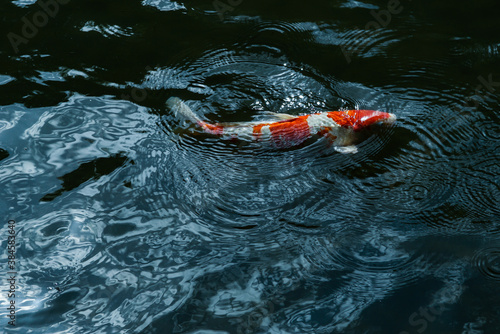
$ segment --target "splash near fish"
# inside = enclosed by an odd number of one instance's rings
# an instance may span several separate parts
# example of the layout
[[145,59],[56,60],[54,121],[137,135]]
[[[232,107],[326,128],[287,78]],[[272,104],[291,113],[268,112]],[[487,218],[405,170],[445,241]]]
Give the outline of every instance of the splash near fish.
[[300,145],[313,136],[326,137],[337,151],[344,153],[356,153],[357,149],[353,144],[359,132],[375,124],[392,124],[396,119],[395,114],[371,110],[355,110],[323,112],[297,116],[286,114],[271,113],[268,120],[255,122],[229,123],[211,123],[201,119],[180,99],[176,97],[170,97],[165,104],[178,117],[182,117],[191,121],[199,126],[205,133],[219,136],[224,139],[248,141],[265,142],[276,148],[285,149]]

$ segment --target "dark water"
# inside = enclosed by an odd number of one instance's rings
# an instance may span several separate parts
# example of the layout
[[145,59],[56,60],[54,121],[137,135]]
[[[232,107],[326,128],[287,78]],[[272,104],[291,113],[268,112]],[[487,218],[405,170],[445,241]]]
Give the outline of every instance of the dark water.
[[[0,69],[0,211],[2,219],[2,286],[0,315],[2,330],[23,333],[494,333],[500,331],[500,165],[500,6],[497,1],[293,1],[279,2],[236,0],[175,2],[164,0],[124,1],[45,1],[20,0],[2,2]],[[179,123],[163,105],[170,96],[180,96],[201,116],[216,121],[250,120],[264,110],[295,114],[357,108],[386,111],[398,115],[396,126],[371,135],[359,144],[356,155],[326,150],[322,141],[283,151],[267,151],[256,145],[241,146],[211,138],[179,134]],[[16,220],[16,298],[8,298],[8,219]],[[7,323],[11,300],[16,304],[16,328]]]

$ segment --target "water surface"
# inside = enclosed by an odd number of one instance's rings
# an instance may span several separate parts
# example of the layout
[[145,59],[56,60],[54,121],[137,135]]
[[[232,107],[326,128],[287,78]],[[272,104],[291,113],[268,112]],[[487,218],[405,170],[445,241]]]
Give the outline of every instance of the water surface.
[[[499,155],[500,151],[500,41],[498,37],[498,4],[494,1],[465,2],[325,1],[275,3],[262,1],[67,1],[53,2],[19,0],[2,3],[4,46],[0,52],[0,168],[3,276],[7,275],[7,221],[16,220],[16,328],[8,325],[7,292],[0,295],[2,328],[25,333],[492,333],[500,329]],[[395,125],[366,136],[355,154],[339,154],[320,139],[289,150],[276,151],[184,133],[188,125],[176,119],[163,105],[171,95],[184,99],[200,117],[216,121],[250,121],[266,111],[295,114],[359,108],[392,112],[399,118]]]

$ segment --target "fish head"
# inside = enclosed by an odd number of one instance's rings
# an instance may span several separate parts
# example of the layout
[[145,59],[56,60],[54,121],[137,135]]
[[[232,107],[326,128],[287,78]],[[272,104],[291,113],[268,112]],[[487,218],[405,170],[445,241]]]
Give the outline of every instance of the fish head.
[[352,126],[355,131],[361,130],[375,124],[384,124],[389,125],[395,122],[396,116],[390,113],[372,110],[351,110],[347,112],[351,118]]
[[349,110],[345,111],[338,111],[328,112],[327,115],[330,118],[341,127],[353,129],[354,131],[358,131],[371,126],[375,124],[392,124],[396,120],[396,116],[394,114],[372,110]]

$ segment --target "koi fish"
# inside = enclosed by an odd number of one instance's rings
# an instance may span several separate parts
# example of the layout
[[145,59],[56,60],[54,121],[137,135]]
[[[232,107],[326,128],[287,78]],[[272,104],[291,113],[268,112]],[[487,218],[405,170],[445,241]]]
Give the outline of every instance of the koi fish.
[[269,120],[253,122],[231,123],[210,123],[201,119],[180,99],[176,97],[170,97],[166,103],[167,107],[173,111],[176,116],[181,116],[198,125],[205,133],[219,136],[224,139],[249,141],[266,142],[270,143],[272,147],[283,149],[299,145],[314,136],[324,137],[328,138],[337,151],[344,153],[356,153],[357,149],[353,144],[357,133],[374,124],[392,124],[396,119],[395,114],[371,110],[355,110],[323,112],[297,116],[285,114],[272,113]]

